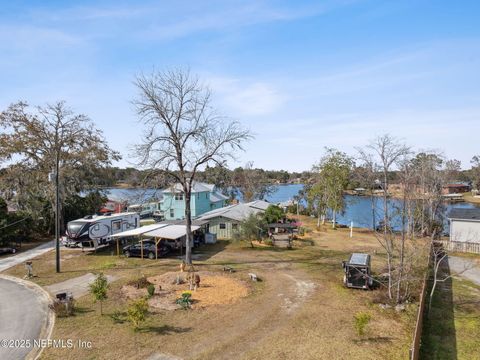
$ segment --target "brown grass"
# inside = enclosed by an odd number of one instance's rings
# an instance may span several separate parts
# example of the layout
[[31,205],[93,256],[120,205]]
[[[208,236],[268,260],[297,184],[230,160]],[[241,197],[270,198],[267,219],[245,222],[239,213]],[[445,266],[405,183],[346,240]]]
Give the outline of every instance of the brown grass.
[[[312,230],[299,240],[293,250],[262,247],[251,249],[249,243],[232,243],[221,241],[214,245],[205,246],[196,251],[202,256],[195,264],[201,275],[201,286],[192,297],[200,304],[208,302],[211,306],[189,310],[169,311],[159,310],[152,314],[138,332],[133,332],[128,322],[115,320],[114,314],[125,314],[128,301],[122,294],[122,287],[132,279],[144,275],[153,280],[177,271],[179,261],[175,259],[164,259],[157,261],[119,258],[107,255],[82,255],[63,260],[64,274],[53,273],[52,254],[47,254],[35,261],[39,277],[35,281],[42,284],[53,283],[91,271],[103,271],[120,277],[111,287],[108,300],[104,304],[105,317],[100,316],[89,295],[78,299],[79,312],[73,317],[57,319],[53,339],[89,340],[93,342],[93,349],[46,349],[42,359],[106,359],[147,358],[154,354],[168,354],[187,359],[396,359],[407,358],[417,306],[411,304],[404,313],[381,309],[373,302],[378,292],[346,289],[342,285],[341,261],[354,251],[370,252],[373,256],[373,271],[379,271],[383,263],[383,255],[376,239],[368,231],[355,230],[352,240],[347,229],[332,230],[328,228],[316,230],[314,219],[302,217],[301,221]],[[353,326],[353,316],[360,311],[369,312],[372,317],[366,336],[359,339]],[[249,272],[255,272],[263,281],[256,283],[249,281]],[[237,271],[232,274],[221,273],[224,264],[232,267]],[[17,267],[9,273],[24,273]],[[247,283],[248,287],[238,286]]]

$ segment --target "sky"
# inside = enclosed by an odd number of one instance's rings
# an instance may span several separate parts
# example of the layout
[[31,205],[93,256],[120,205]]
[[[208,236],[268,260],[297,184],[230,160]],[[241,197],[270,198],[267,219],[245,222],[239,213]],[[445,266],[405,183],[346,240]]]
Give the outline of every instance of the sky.
[[229,165],[234,168],[252,160],[257,168],[297,171],[308,170],[322,156],[325,147],[334,147],[355,156],[356,150],[378,135],[389,133],[410,145],[416,150],[440,150],[446,157],[461,160],[463,168],[469,168],[472,156],[480,153],[480,28],[479,20],[480,1],[413,0],[391,1],[360,0],[298,1],[121,1],[0,1],[0,111],[20,99],[37,106],[63,99],[75,112],[87,114],[103,132],[110,146],[122,153],[121,167],[134,165],[130,147],[140,141],[143,130],[131,102],[138,92],[132,82],[138,73],[186,67],[212,89],[214,105],[221,114],[238,121],[251,130],[255,136]]

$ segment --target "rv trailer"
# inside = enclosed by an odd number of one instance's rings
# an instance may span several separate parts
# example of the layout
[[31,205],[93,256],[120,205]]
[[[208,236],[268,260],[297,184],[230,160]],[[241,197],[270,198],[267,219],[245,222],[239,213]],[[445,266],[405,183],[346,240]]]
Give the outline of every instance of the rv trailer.
[[109,213],[102,215],[91,215],[68,222],[67,226],[65,247],[75,247],[80,245],[83,247],[96,247],[100,245],[103,245],[110,241],[111,235],[135,228],[140,227],[140,217],[138,213],[131,212],[113,214]]

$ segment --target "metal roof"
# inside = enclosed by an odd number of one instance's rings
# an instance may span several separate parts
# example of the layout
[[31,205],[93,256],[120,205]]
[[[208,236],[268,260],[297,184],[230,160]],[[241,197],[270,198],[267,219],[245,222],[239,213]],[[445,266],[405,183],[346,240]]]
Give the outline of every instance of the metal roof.
[[271,204],[265,201],[261,200],[251,201],[253,202],[244,203],[240,203],[217,209],[205,213],[198,218],[198,220],[208,220],[217,217],[223,217],[234,220],[238,221],[242,221],[246,219],[251,214],[256,214],[265,211]]
[[360,265],[368,265],[368,260],[369,256],[368,254],[358,253],[353,253],[350,258],[349,263],[349,264]]
[[480,221],[480,208],[465,209],[461,208],[454,208],[449,212],[448,217],[449,219],[462,220],[471,220]]
[[[158,229],[142,234],[148,236],[174,240],[182,237],[186,235],[186,225],[167,225]],[[192,232],[193,231],[197,230],[201,227],[193,225],[191,227]]]
[[147,225],[132,229],[112,235],[111,237],[115,238],[120,237],[136,236],[141,235],[147,232],[161,228],[167,226],[167,224],[150,224],[152,225]]
[[[202,192],[211,192],[215,190],[215,185],[211,184],[194,181],[192,185],[191,193]],[[178,183],[173,184],[173,185],[162,190],[163,193],[172,193],[183,192],[183,188],[181,184],[179,183]]]

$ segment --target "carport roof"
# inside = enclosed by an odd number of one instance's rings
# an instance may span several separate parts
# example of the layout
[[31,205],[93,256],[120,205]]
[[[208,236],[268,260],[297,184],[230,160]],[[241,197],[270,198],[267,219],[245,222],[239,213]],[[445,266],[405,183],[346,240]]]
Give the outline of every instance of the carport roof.
[[167,226],[167,224],[150,224],[152,225],[147,225],[132,229],[112,235],[113,238],[121,237],[136,236],[141,235],[147,232],[161,228]]
[[[186,235],[186,225],[167,225],[143,234],[146,236],[156,237],[161,238],[174,240],[182,237]],[[192,231],[198,230],[201,227],[199,226],[192,225],[191,228]]]

